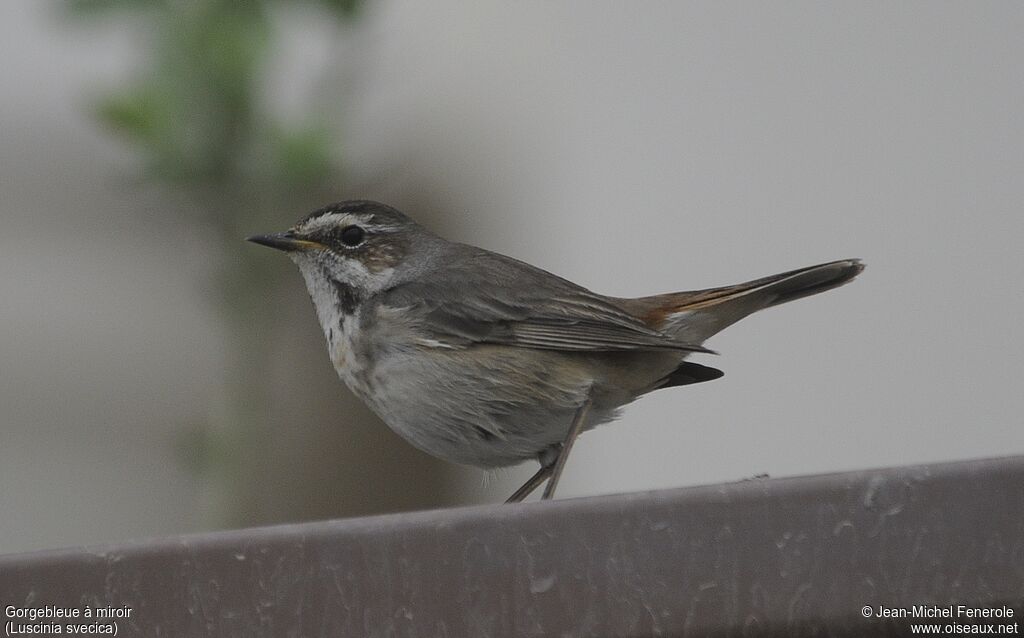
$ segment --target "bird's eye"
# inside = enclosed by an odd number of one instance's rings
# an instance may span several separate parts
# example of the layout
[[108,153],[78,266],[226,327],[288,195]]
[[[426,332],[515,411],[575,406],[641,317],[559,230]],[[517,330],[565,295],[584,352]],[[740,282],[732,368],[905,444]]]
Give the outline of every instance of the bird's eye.
[[357,246],[363,242],[365,234],[365,231],[360,227],[353,224],[342,229],[340,236],[342,244],[351,247]]

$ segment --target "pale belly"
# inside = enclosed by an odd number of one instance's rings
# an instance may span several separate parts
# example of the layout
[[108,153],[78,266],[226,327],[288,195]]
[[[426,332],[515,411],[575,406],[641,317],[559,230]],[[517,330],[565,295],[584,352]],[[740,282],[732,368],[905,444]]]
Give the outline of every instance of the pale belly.
[[[356,356],[356,344],[342,336],[331,345],[331,357],[341,379],[393,430],[421,450],[448,461],[483,467],[505,466],[536,458],[542,451],[563,441],[576,412],[591,392],[595,400],[584,427],[588,429],[617,417],[618,408],[636,398],[638,392],[632,388],[623,389],[615,374],[623,374],[622,365],[609,365],[600,357],[550,351],[526,350],[504,346],[479,345],[463,350],[424,347],[375,349],[373,354]],[[678,363],[673,360],[654,367],[670,369]],[[657,370],[650,370],[651,380],[665,373]]]

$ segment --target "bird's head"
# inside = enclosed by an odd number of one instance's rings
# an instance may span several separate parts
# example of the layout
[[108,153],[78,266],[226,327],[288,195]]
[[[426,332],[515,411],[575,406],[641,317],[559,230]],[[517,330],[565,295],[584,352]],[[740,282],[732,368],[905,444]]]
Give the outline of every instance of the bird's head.
[[411,271],[416,270],[424,255],[433,252],[428,246],[434,245],[439,239],[395,209],[373,201],[357,200],[336,203],[313,212],[286,231],[249,237],[248,241],[284,251],[300,268],[318,310],[325,304],[337,304],[345,314],[350,314],[362,300],[395,284]]

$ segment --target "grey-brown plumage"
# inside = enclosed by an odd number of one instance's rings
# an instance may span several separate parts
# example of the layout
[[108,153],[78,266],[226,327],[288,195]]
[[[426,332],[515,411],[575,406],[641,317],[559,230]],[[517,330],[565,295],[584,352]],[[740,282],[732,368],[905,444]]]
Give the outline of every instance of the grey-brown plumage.
[[583,431],[614,418],[622,406],[650,391],[720,378],[721,371],[685,360],[690,354],[710,352],[702,345],[707,338],[753,312],[836,287],[853,279],[864,267],[854,258],[804,268],[728,287],[639,298],[616,298],[600,295],[526,263],[482,249],[441,239],[384,204],[355,200],[317,210],[287,232],[250,239],[288,252],[303,274],[328,341],[330,356],[343,381],[391,427],[422,450],[451,461],[487,467],[511,465],[534,457],[549,465],[557,457],[575,414]]

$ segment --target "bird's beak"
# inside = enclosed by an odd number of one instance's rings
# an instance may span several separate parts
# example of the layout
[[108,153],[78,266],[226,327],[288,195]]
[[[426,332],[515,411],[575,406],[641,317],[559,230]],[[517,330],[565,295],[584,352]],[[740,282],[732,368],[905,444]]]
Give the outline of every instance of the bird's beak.
[[302,250],[323,249],[324,245],[318,242],[312,241],[299,237],[292,230],[283,232],[264,235],[256,235],[245,238],[248,241],[287,252]]

